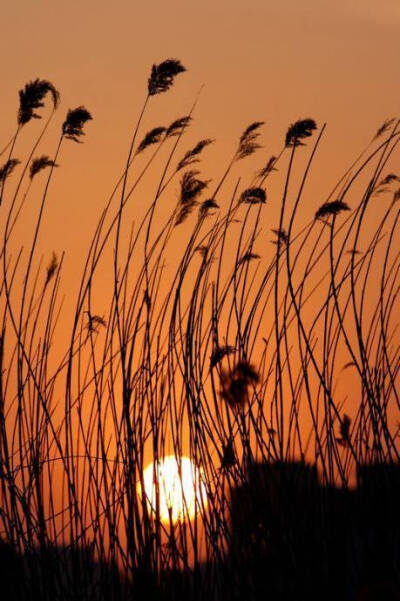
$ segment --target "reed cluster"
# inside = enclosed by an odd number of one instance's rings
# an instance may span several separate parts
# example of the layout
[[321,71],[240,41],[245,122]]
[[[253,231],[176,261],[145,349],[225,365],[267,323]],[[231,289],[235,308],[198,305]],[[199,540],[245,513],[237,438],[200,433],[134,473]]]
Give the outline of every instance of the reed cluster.
[[[218,181],[212,182],[200,172],[200,160],[213,141],[205,137],[185,152],[181,147],[190,135],[192,113],[143,133],[142,120],[154,96],[168,91],[185,70],[179,60],[169,59],[151,69],[143,108],[133,130],[125,166],[96,223],[84,263],[70,331],[66,331],[61,308],[63,257],[57,250],[44,268],[36,250],[53,179],[59,174],[63,146],[90,134],[92,114],[83,106],[67,112],[54,153],[41,154],[42,137],[60,106],[60,95],[52,83],[37,78],[20,90],[16,132],[3,150],[0,171],[1,232],[0,347],[0,536],[27,559],[27,574],[34,555],[68,548],[72,554],[71,568],[57,584],[49,585],[51,568],[36,578],[43,600],[55,594],[54,587],[79,588],[82,598],[103,598],[101,591],[77,578],[88,556],[97,558],[100,574],[115,565],[122,577],[104,598],[123,598],[127,583],[142,582],[145,575],[186,571],[199,580],[209,599],[216,587],[230,581],[223,569],[215,576],[215,566],[224,566],[232,548],[231,493],[245,484],[255,463],[299,462],[313,464],[323,485],[347,488],[355,484],[359,468],[366,465],[399,462],[399,342],[396,318],[399,263],[398,233],[400,178],[389,170],[399,148],[399,120],[387,121],[327,196],[310,209],[302,202],[325,129],[308,118],[293,123],[282,137],[282,146],[251,178],[242,166],[251,154],[263,155],[260,140],[263,122],[254,122],[243,132]],[[170,454],[189,457],[200,470],[207,498],[197,498],[197,519],[166,523],[160,519],[159,483],[154,506],[150,508],[143,491],[145,466]],[[14,232],[29,200],[32,186],[43,186],[31,243],[15,252]],[[15,157],[20,137],[29,135],[29,120],[41,117],[40,110],[49,99],[52,110],[26,158]],[[157,178],[161,147],[166,156],[151,200],[141,198],[138,183],[153,169]],[[105,263],[113,276],[108,302],[101,304],[95,288]],[[175,207],[163,223],[156,212],[172,187],[180,188]],[[142,221],[131,227],[126,218],[130,205],[148,203]],[[280,179],[280,195],[268,193],[270,178]],[[272,223],[268,215],[271,205],[280,207],[278,223]],[[175,251],[177,234],[186,238],[180,255]],[[53,348],[63,346],[63,357],[55,362]],[[90,555],[72,555],[82,548]],[[244,176],[236,177],[239,162]]]

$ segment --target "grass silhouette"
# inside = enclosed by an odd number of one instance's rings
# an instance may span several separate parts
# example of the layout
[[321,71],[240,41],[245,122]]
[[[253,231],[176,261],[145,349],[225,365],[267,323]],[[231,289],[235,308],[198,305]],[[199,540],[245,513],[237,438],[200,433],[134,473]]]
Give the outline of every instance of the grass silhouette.
[[[388,499],[397,498],[396,469],[399,459],[399,351],[396,315],[399,263],[397,231],[400,177],[387,171],[399,149],[399,120],[387,120],[307,223],[304,219],[302,201],[325,128],[308,118],[290,125],[277,155],[269,158],[253,177],[233,178],[233,166],[262,149],[259,140],[262,122],[252,122],[239,137],[238,145],[217,183],[202,177],[197,164],[213,140],[204,138],[182,153],[181,142],[189,135],[192,113],[142,134],[141,123],[153,96],[168,91],[185,68],[173,58],[152,67],[143,108],[133,129],[126,164],[98,220],[88,247],[70,332],[59,327],[63,258],[54,254],[44,270],[37,256],[37,245],[52,182],[65,142],[81,142],[91,115],[83,106],[68,111],[53,157],[36,152],[59,104],[59,93],[49,81],[36,79],[21,89],[16,133],[3,151],[5,162],[0,168],[0,199],[2,212],[0,378],[0,536],[8,574],[24,574],[9,598],[125,599],[146,594],[151,598],[261,598],[271,590],[275,598],[285,598],[285,580],[306,574],[302,542],[309,535],[311,569],[301,594],[313,599],[312,573],[319,573],[314,589],[337,581],[346,600],[364,587],[368,562],[367,534],[390,530],[397,517]],[[207,499],[197,499],[196,518],[167,523],[160,520],[160,490],[155,477],[155,502],[150,510],[144,491],[143,473],[147,463],[170,455],[187,456],[202,472]],[[340,564],[337,541],[325,552],[316,542],[330,528],[351,505],[350,516],[366,511],[347,544],[357,545],[362,560]],[[167,152],[155,190],[141,221],[127,238],[125,216],[128,203],[141,202],[139,183],[154,168],[161,147]],[[42,193],[30,247],[14,251],[13,238],[32,186],[43,170]],[[48,96],[53,109],[24,161],[13,156],[17,139],[28,134],[28,121],[38,118]],[[379,489],[387,466],[392,488],[375,507],[384,522],[371,524],[362,473]],[[272,225],[273,244],[267,247],[262,229],[271,203],[268,187],[270,177],[281,177],[278,222]],[[97,276],[110,256],[113,282],[108,304],[98,309]],[[291,482],[279,503],[279,516],[263,478],[278,478],[281,492],[294,475],[305,481],[306,491]],[[164,222],[153,218],[160,203],[177,180],[180,192],[175,208]],[[389,592],[400,558],[387,555]],[[317,527],[301,521],[298,505],[301,501],[305,514],[318,516]],[[259,524],[250,525],[249,498],[255,502],[254,515],[262,513]],[[186,239],[181,254],[174,252],[177,228]],[[53,347],[66,342],[60,362],[54,363]],[[266,515],[280,525],[277,533],[263,523]],[[340,388],[341,379],[350,383],[349,400]],[[348,567],[350,576],[344,581],[339,573]],[[259,574],[269,569],[260,589]],[[338,592],[332,584],[325,598]],[[386,539],[382,549],[394,549]],[[280,584],[271,582],[279,572]]]

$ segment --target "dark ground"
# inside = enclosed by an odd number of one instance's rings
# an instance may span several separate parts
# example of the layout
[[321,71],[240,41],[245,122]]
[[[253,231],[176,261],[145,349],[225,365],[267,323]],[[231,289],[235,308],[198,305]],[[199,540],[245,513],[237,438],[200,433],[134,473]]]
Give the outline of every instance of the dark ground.
[[1,579],[0,600],[6,601],[125,601],[143,598],[147,601],[253,600],[269,599],[279,601],[283,600],[388,601],[400,600],[400,466],[383,464],[363,467],[358,471],[358,487],[354,490],[320,487],[314,468],[298,463],[277,463],[273,464],[254,464],[249,470],[247,482],[233,492],[231,503],[231,547],[223,565],[206,564],[196,573],[170,571],[157,576],[144,570],[137,573],[133,583],[123,579],[115,566],[96,561],[88,548],[41,547],[18,555],[10,543],[0,541],[0,571]]

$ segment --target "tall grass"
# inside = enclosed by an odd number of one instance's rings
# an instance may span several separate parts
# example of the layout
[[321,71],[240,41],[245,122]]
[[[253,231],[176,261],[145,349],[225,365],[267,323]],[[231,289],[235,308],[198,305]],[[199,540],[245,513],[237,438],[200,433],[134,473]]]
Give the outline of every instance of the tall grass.
[[[248,156],[260,152],[261,122],[254,122],[244,131],[219,180],[213,183],[200,173],[199,161],[212,140],[200,140],[184,153],[181,145],[190,135],[191,113],[166,126],[142,132],[142,121],[153,96],[167,91],[184,68],[179,61],[169,60],[152,67],[143,108],[132,133],[126,163],[98,221],[88,247],[70,331],[66,331],[61,305],[63,256],[54,255],[46,268],[38,258],[37,243],[48,198],[64,145],[82,141],[90,114],[83,106],[67,113],[54,155],[39,154],[39,146],[59,104],[59,95],[52,83],[36,79],[21,90],[17,129],[9,145],[4,147],[0,179],[2,246],[0,369],[0,535],[22,553],[45,553],[49,547],[90,548],[97,559],[117,566],[128,582],[145,574],[188,568],[204,582],[212,582],[213,565],[223,564],[231,546],[230,503],[232,491],[245,483],[250,466],[257,462],[308,462],[316,466],[322,484],[348,487],[354,485],[358,467],[371,463],[396,463],[399,459],[398,334],[395,315],[399,289],[398,207],[400,178],[389,171],[398,153],[399,121],[386,121],[362,153],[306,221],[303,199],[325,130],[309,118],[290,125],[282,145],[253,177],[236,175]],[[207,498],[198,497],[195,521],[185,516],[175,525],[160,520],[160,487],[156,478],[156,501],[151,508],[142,492],[144,467],[169,455],[188,456],[201,471]],[[37,178],[43,187],[31,244],[15,253],[14,233]],[[13,155],[17,139],[29,135],[29,122],[49,97],[54,107],[31,151],[22,162]],[[180,188],[177,204],[165,221],[156,212],[172,185]],[[95,289],[106,265],[113,280],[106,302]],[[129,206],[147,203],[143,219],[132,227],[126,216]],[[141,197],[139,183],[148,174],[155,183],[154,198]],[[270,178],[280,179],[280,197],[269,198]],[[272,203],[280,206],[279,221],[272,224],[268,214]],[[63,346],[63,357],[55,362],[54,348]],[[159,154],[162,147],[165,158],[160,170]]]

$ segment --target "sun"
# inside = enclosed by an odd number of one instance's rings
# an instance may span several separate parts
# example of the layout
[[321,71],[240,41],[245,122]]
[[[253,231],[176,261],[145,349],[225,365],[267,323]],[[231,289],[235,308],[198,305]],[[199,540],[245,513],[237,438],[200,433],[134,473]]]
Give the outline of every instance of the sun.
[[[178,462],[175,456],[171,455],[147,466],[143,474],[145,491],[149,512],[154,515],[156,511],[156,491],[155,480],[159,484],[159,512],[160,518],[164,523],[183,521],[188,518],[192,520],[206,504],[206,493],[203,474],[192,462],[188,457],[182,456]],[[139,485],[139,492],[141,495],[141,489]]]

